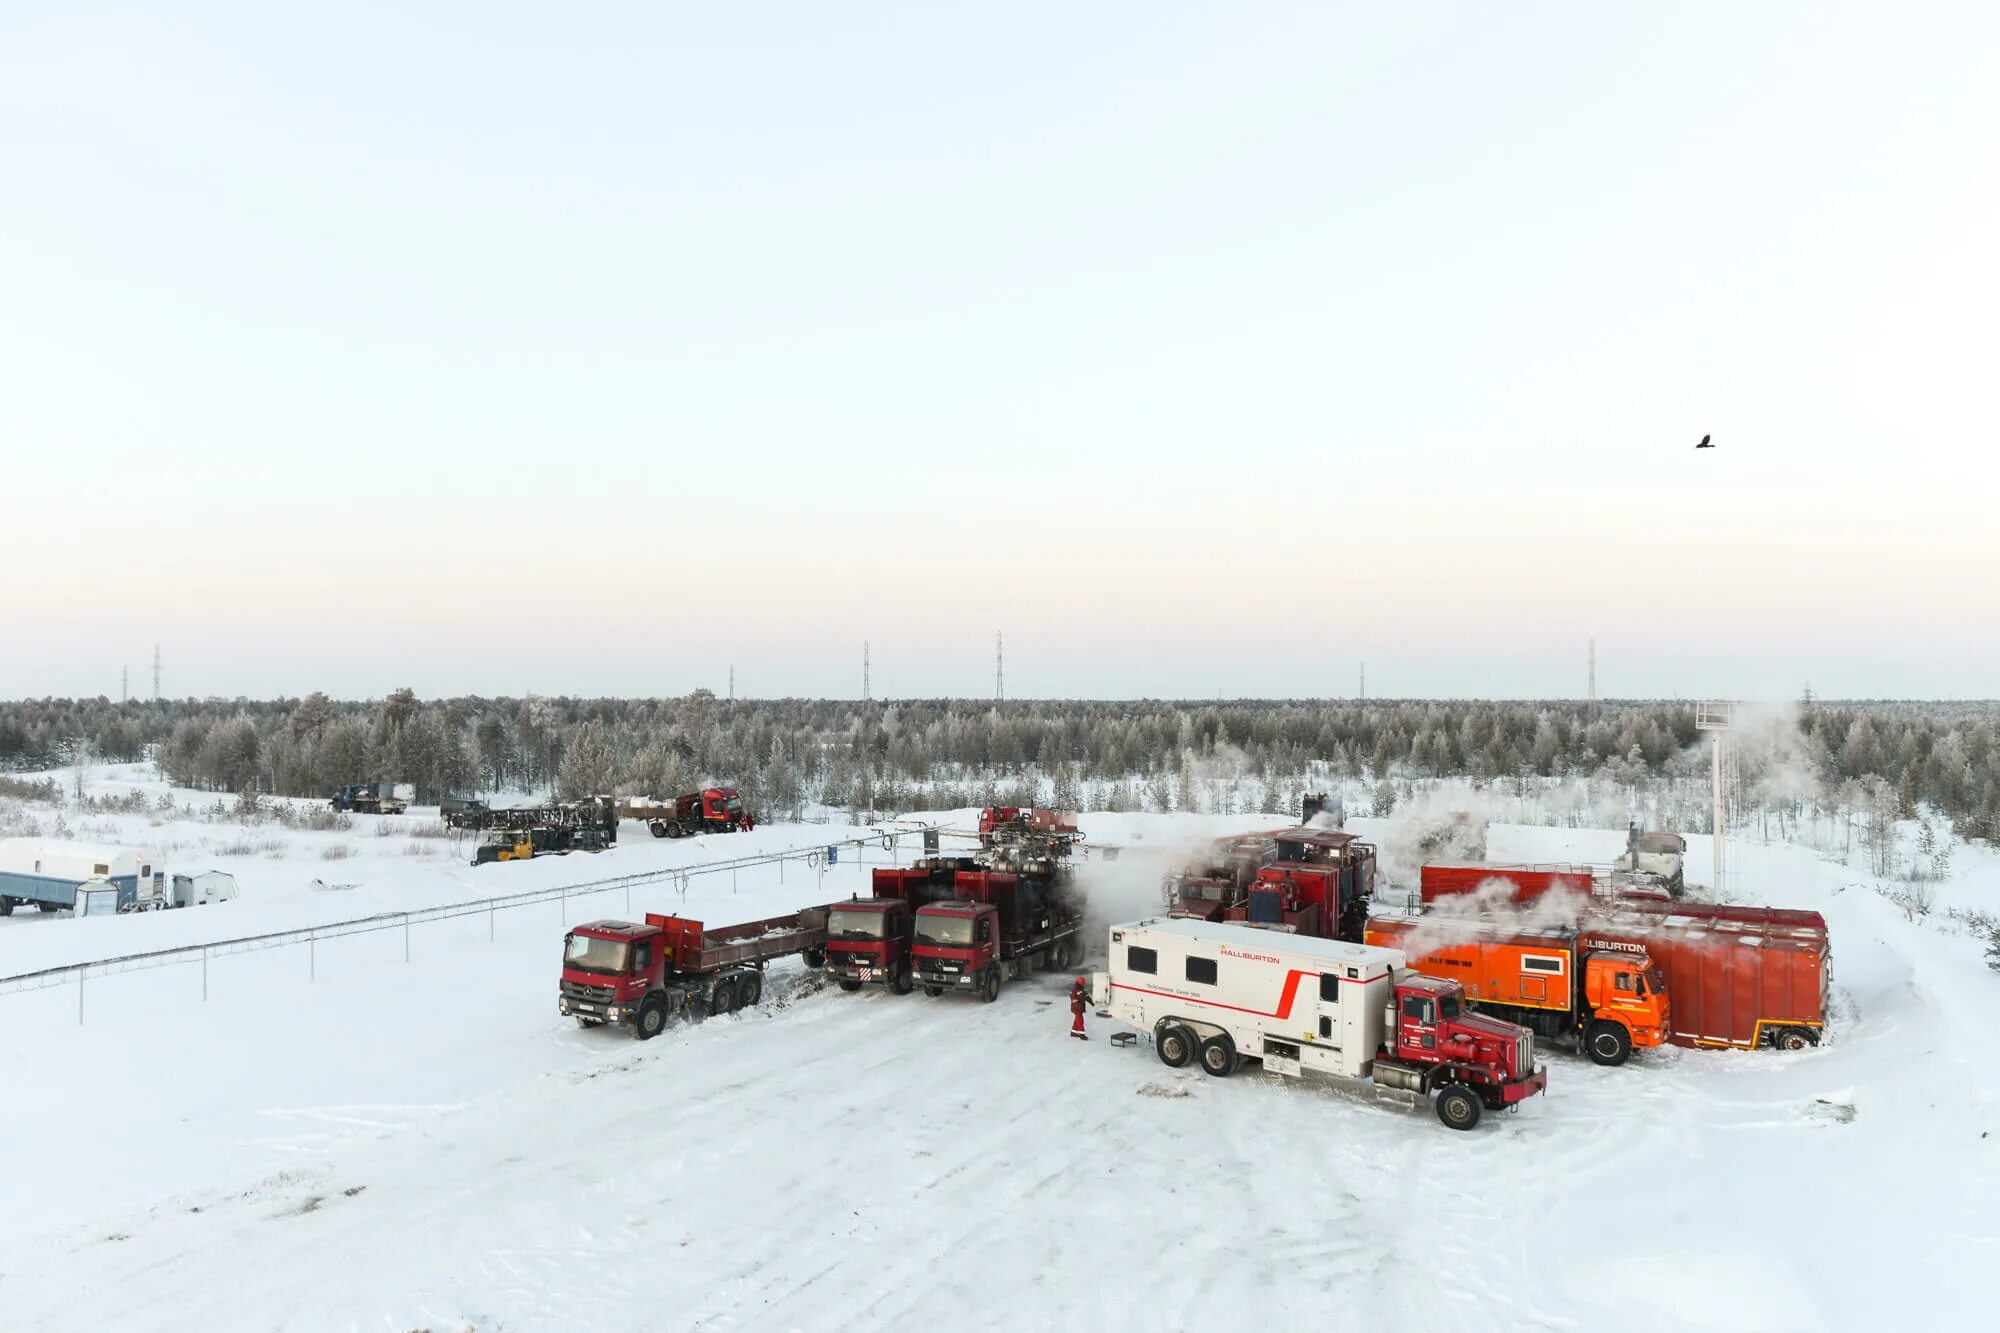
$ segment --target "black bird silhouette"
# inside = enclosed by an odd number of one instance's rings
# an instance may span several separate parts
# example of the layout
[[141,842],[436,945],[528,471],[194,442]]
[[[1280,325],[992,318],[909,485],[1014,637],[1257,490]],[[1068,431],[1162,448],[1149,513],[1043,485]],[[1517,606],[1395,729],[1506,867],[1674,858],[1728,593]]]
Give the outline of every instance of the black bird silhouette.
[[1705,434],[1703,438],[1695,447],[1698,449],[1713,448],[1710,435]]

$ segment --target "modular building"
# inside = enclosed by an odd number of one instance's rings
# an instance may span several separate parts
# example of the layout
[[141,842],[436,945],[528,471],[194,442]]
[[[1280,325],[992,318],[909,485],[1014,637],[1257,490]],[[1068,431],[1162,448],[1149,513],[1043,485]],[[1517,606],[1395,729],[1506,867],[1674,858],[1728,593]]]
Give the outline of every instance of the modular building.
[[32,904],[44,912],[76,908],[78,887],[101,880],[115,889],[119,910],[129,910],[143,897],[157,892],[153,855],[137,848],[22,838],[0,840],[0,915],[12,914],[13,908]]

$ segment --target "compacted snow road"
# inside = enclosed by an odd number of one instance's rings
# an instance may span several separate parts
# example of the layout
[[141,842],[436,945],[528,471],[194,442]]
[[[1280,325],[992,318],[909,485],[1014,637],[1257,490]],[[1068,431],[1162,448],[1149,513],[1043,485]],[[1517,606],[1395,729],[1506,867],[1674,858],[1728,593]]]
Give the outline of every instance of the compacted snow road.
[[[1843,1025],[1825,1048],[1793,1055],[1671,1052],[1611,1071],[1556,1053],[1549,1094],[1466,1135],[1363,1093],[1246,1072],[1226,1081],[1162,1067],[1148,1050],[1069,1040],[1061,975],[1019,980],[995,1004],[826,990],[787,963],[757,1011],[675,1027],[653,1044],[564,1024],[552,1011],[559,925],[427,939],[417,960],[354,954],[305,983],[283,962],[243,963],[224,1002],[158,998],[125,1027],[62,1025],[56,1002],[7,996],[6,1086],[77,1115],[9,1119],[0,1139],[0,1322],[10,1328],[364,1329],[1089,1327],[1265,1327],[1769,1329],[1910,1326],[1974,1308],[2000,1249],[2000,1106],[1986,1006],[1996,989],[1969,942],[1912,925],[1805,854],[1774,847],[1757,853],[1781,900],[1826,909],[1835,931]],[[1083,868],[1107,914],[1135,916],[1151,899],[1161,862],[1131,853]],[[1591,835],[1520,829],[1523,855]],[[737,898],[747,917],[799,894],[773,888]]]

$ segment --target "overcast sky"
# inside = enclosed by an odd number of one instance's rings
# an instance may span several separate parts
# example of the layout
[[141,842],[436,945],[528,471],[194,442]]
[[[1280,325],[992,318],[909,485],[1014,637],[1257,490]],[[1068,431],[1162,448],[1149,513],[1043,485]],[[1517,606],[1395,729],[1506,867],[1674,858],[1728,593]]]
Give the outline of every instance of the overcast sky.
[[1581,696],[1592,635],[1604,695],[2000,696],[2000,5],[1230,6],[1155,3],[1070,5],[331,5],[0,8],[0,475],[9,511],[0,581],[0,696],[117,693],[162,644],[168,694],[680,693],[701,684],[748,694],[858,694],[865,638],[878,696],[989,693],[998,628],[1013,696],[1350,695],[1365,658],[1371,695]]

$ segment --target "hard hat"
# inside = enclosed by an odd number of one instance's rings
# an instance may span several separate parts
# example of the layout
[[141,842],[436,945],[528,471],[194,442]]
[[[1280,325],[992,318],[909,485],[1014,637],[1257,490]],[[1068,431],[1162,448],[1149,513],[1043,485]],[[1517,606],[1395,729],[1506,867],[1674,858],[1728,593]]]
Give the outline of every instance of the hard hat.
[[1076,985],[1087,985],[1086,979],[1079,975],[1076,979]]

